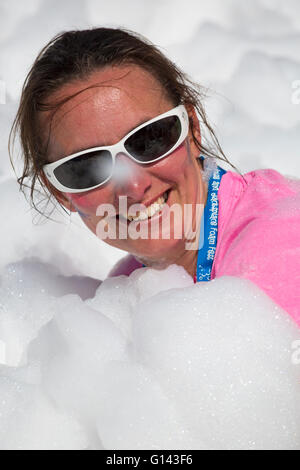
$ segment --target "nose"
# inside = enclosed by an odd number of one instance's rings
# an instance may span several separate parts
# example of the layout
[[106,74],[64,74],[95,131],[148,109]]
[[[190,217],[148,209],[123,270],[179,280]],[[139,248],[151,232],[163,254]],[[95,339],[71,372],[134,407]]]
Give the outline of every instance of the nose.
[[116,157],[116,162],[113,175],[114,191],[116,197],[123,196],[127,196],[129,201],[133,203],[143,201],[145,193],[148,191],[151,186],[151,175],[146,167],[133,161],[125,154],[120,153]]

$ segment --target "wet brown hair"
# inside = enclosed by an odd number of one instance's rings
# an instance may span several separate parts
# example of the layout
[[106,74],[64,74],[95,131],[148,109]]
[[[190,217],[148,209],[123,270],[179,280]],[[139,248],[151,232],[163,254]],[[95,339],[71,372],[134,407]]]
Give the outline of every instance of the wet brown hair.
[[[42,169],[43,165],[47,163],[47,152],[51,130],[51,123],[48,137],[45,143],[45,130],[41,128],[41,123],[39,117],[41,112],[52,110],[52,120],[56,111],[66,102],[89,87],[54,103],[50,103],[49,99],[53,93],[72,81],[87,79],[93,72],[107,66],[124,65],[132,64],[140,66],[152,74],[162,86],[168,97],[175,105],[181,104],[192,105],[198,112],[202,135],[201,144],[195,136],[192,119],[190,123],[193,139],[201,154],[207,157],[213,157],[226,162],[239,173],[235,166],[231,164],[223,152],[215,133],[207,118],[203,103],[208,91],[192,81],[152,43],[140,35],[129,30],[99,27],[90,29],[69,31],[58,34],[41,50],[30,69],[23,86],[19,107],[10,132],[8,144],[10,159],[15,171],[13,152],[16,136],[19,135],[22,155],[23,169],[21,176],[17,177],[20,189],[26,197],[25,187],[30,189],[30,201],[33,207],[41,214],[46,216],[46,206],[41,210],[38,206],[44,201],[45,197],[36,202],[35,196],[46,196],[47,204],[51,200],[66,210],[53,196],[55,190],[43,180]],[[39,183],[44,194],[35,186]],[[28,179],[30,184],[25,184]]]

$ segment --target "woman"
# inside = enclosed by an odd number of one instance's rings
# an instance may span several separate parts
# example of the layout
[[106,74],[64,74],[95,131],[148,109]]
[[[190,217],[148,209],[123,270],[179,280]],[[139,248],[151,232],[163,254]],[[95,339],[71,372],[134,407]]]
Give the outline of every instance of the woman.
[[[300,236],[299,181],[287,179],[274,170],[258,170],[241,175],[212,164],[218,159],[233,165],[227,160],[205,115],[201,89],[194,84],[154,46],[134,33],[118,29],[96,28],[91,30],[66,32],[54,38],[39,54],[26,78],[19,108],[11,134],[20,133],[24,159],[24,172],[18,180],[23,190],[25,178],[31,178],[31,196],[34,207],[35,186],[38,181],[65,209],[78,212],[87,227],[111,245],[127,251],[129,255],[116,266],[111,275],[127,274],[144,265],[161,269],[171,264],[182,265],[195,281],[206,281],[226,274],[252,280],[300,324]],[[204,140],[204,130],[210,134],[215,150]]]

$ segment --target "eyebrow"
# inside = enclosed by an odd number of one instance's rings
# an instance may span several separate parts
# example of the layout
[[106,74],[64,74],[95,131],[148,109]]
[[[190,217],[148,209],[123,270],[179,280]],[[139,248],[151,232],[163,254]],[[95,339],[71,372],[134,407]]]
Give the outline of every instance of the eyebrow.
[[[70,155],[71,155],[87,150],[94,148],[101,147],[105,147],[110,145],[105,145],[101,144],[103,145],[99,145],[91,147],[82,147],[74,150],[67,155],[65,155],[59,158],[60,159],[64,158]],[[127,135],[135,129],[144,124],[154,118],[148,117],[139,122],[139,123],[126,133],[120,140],[121,140]],[[56,161],[58,161],[57,159]]]

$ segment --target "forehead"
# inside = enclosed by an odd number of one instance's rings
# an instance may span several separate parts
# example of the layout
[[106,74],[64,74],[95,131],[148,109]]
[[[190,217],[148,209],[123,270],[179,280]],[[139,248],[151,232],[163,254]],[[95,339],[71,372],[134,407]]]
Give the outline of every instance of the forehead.
[[85,80],[75,81],[64,86],[49,98],[48,102],[52,104],[66,97],[73,97],[56,110],[53,116],[51,112],[43,113],[40,118],[41,126],[45,137],[49,130],[50,122],[52,117],[49,145],[49,156],[51,161],[57,157],[72,153],[74,148],[86,148],[96,146],[113,144],[121,138],[134,127],[144,120],[150,119],[156,115],[167,110],[169,102],[161,85],[150,73],[140,67],[131,65],[123,66],[109,67],[103,70],[95,72]]

